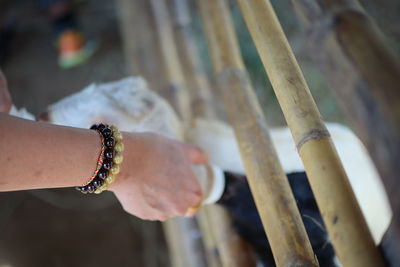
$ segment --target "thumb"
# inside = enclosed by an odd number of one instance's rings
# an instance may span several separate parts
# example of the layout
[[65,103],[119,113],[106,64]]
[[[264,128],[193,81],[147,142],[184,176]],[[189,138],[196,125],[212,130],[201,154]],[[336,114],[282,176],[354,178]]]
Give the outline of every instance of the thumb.
[[189,161],[190,162],[194,164],[203,164],[207,163],[209,159],[207,154],[200,148],[199,147],[187,144],[184,144],[183,149],[186,156]]

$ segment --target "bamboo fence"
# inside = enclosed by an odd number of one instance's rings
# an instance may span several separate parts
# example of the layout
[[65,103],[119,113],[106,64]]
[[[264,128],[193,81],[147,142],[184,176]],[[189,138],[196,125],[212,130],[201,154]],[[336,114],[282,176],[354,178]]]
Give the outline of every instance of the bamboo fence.
[[[174,26],[176,37],[176,45],[180,52],[180,60],[183,67],[187,88],[190,93],[193,110],[193,118],[202,118],[217,119],[217,114],[211,93],[212,89],[202,61],[193,35],[191,23],[191,17],[187,0],[172,0]],[[225,209],[217,205],[203,206],[200,215],[200,226],[204,235],[204,244],[206,248],[207,258],[209,266],[227,266],[236,267],[246,266],[248,267],[255,266],[255,262],[250,251],[249,246],[238,234],[233,227],[229,214]],[[194,126],[195,122],[193,119],[189,126]],[[191,141],[189,136],[187,141]]]
[[302,222],[286,176],[277,158],[275,150],[271,142],[266,123],[259,104],[255,96],[242,60],[227,6],[225,1],[209,0],[197,0],[200,9],[212,59],[215,74],[223,100],[228,117],[235,130],[250,186],[273,252],[275,260],[278,266],[318,266]]
[[317,202],[337,255],[344,266],[383,266],[383,260],[374,243],[350,185],[342,165],[310,92],[277,17],[269,0],[238,0],[240,6],[247,25],[251,34],[278,99],[304,165]]
[[[191,121],[192,117],[190,106],[190,98],[189,93],[186,89],[184,76],[175,43],[171,20],[168,11],[167,6],[164,0],[151,0],[150,2],[155,24],[155,28],[162,60],[161,61],[166,78],[170,98],[179,115],[183,120],[185,124]],[[202,242],[200,238],[192,238],[191,232],[200,232],[195,219],[190,219],[179,217],[167,221],[163,223],[165,233],[168,247],[170,254],[172,266],[177,267],[194,266],[196,267],[207,266]]]
[[[386,189],[393,211],[393,221],[384,241],[392,251],[400,251],[400,192],[398,184],[398,179],[400,171],[400,106],[398,102],[400,98],[400,84],[398,80],[400,76],[400,65],[394,54],[387,46],[382,34],[378,28],[356,0],[335,0],[329,1],[314,0],[310,1],[293,1],[296,10],[309,35],[309,46],[317,64],[323,72],[332,90],[337,97],[354,129],[367,148],[376,165]],[[394,263],[400,262],[400,254],[395,252],[388,257],[395,257],[390,260]]]
[[[206,100],[208,88],[207,81],[199,75],[201,70],[200,62],[197,56],[193,40],[190,37],[190,31],[182,25],[184,17],[189,18],[189,14],[187,9],[185,9],[185,2],[179,1],[174,2],[176,8],[179,13],[174,17],[179,18],[180,27],[177,28],[177,36],[183,52],[178,58],[177,45],[174,38],[173,27],[167,6],[164,0],[151,0],[161,53],[163,57],[164,68],[167,78],[172,88],[173,98],[179,114],[181,115],[187,127],[193,126],[194,120],[193,112],[191,109],[191,94],[196,101],[195,110],[197,116],[210,116],[213,112],[209,102],[210,98]],[[220,266],[254,266],[251,257],[246,253],[247,249],[245,244],[239,236],[232,228],[228,214],[221,208],[214,206],[210,206],[204,209],[200,223],[204,234],[205,244],[208,245],[206,253],[209,264]],[[193,249],[190,257],[185,250],[192,249],[186,245],[191,235],[185,235],[176,233],[182,226],[182,221],[189,221],[187,219],[179,218],[166,223],[167,240],[174,240],[170,244],[173,266],[194,266],[205,265],[208,263],[203,259],[193,257]],[[188,79],[185,79],[184,69],[182,65],[183,60]],[[173,226],[177,225],[176,220],[181,221],[180,225],[176,228]],[[218,224],[218,231],[213,230]],[[216,248],[218,252],[217,258],[215,254]],[[188,91],[191,86],[196,87]],[[181,243],[180,239],[187,240]]]
[[117,0],[119,16],[118,17],[120,21],[124,52],[127,65],[127,70],[130,75],[139,75],[145,78],[150,87],[168,99],[168,92],[165,87],[166,85],[166,79],[161,65],[159,64],[161,56],[157,41],[158,41],[155,29],[154,20],[152,16],[151,7],[149,1],[137,0]]

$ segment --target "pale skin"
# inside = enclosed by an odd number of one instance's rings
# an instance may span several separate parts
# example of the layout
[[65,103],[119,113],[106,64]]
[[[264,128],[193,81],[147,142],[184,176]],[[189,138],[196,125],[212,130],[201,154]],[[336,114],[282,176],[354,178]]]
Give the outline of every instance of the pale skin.
[[[122,132],[125,149],[122,153],[124,160],[120,167],[121,171],[116,177],[115,181],[109,188],[117,197],[125,211],[146,220],[164,220],[177,216],[193,216],[196,212],[188,208],[200,206],[202,196],[200,187],[191,169],[191,164],[205,164],[208,160],[207,155],[199,148],[173,140],[151,133],[132,133]],[[29,121],[4,114],[0,114],[0,146],[2,151],[0,155],[1,168],[0,185],[0,191],[8,191],[47,188],[72,187],[84,184],[94,171],[100,151],[100,138],[97,132],[90,130],[52,125],[48,123]],[[8,112],[10,105],[4,98],[0,102],[0,112]],[[5,95],[4,90],[1,86],[6,84],[4,78],[0,77],[0,98]]]

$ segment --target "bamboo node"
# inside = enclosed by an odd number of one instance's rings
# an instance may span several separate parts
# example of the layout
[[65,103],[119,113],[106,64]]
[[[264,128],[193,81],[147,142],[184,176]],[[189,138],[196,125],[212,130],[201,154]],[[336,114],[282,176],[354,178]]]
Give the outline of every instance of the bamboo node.
[[298,151],[299,153],[301,149],[304,144],[311,140],[320,139],[330,138],[330,134],[328,130],[324,129],[313,129],[305,135],[296,145]]

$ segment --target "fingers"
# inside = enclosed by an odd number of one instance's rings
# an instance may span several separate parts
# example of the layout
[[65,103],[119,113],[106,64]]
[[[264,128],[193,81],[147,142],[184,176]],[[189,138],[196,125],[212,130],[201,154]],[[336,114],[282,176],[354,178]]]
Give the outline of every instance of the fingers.
[[196,216],[200,209],[200,205],[196,205],[198,206],[192,206],[187,209],[184,215],[186,217],[192,217]]
[[183,149],[186,156],[189,161],[194,164],[204,164],[208,162],[208,156],[203,150],[198,147],[191,145],[187,144],[183,144]]
[[193,192],[192,197],[192,199],[188,202],[186,203],[192,203],[187,206],[183,214],[180,214],[180,216],[190,217],[194,217],[198,213],[201,206],[202,201],[202,197],[201,193],[199,193]]

